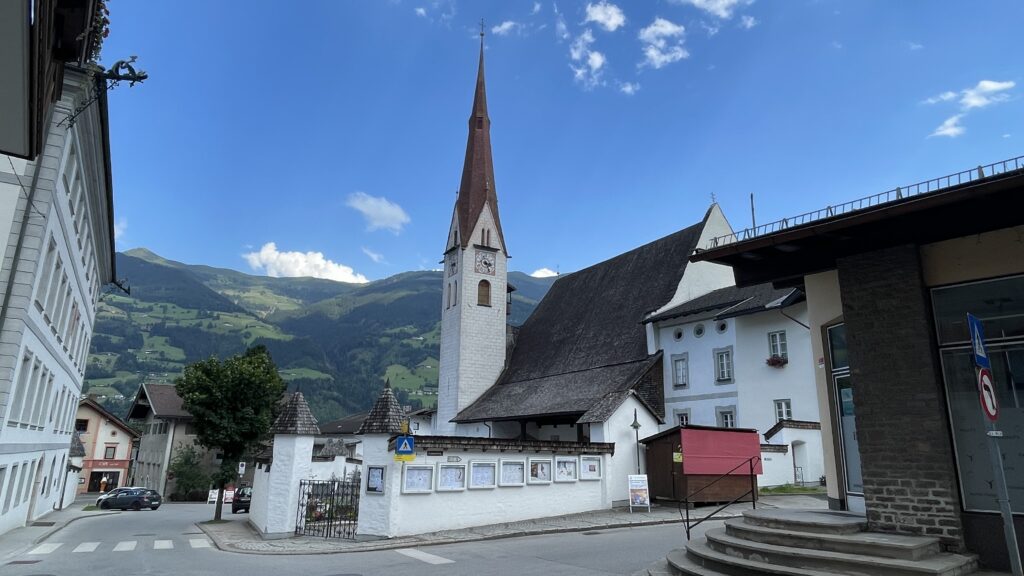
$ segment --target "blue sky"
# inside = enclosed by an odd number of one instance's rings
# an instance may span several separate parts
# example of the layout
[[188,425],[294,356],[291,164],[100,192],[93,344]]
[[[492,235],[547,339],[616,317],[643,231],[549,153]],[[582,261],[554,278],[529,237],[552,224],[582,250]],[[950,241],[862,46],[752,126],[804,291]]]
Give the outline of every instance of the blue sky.
[[754,193],[761,223],[1024,153],[1023,2],[687,0],[630,2],[313,1],[289,3],[243,0],[113,2],[104,64],[135,54],[151,78],[143,85],[117,87],[110,97],[118,249],[145,247],[171,259],[273,275],[310,275],[360,281],[438,265],[459,182],[476,70],[479,19],[486,20],[486,69],[497,189],[506,240],[515,270],[577,270],[700,221],[714,194],[735,229],[749,225],[749,193]]

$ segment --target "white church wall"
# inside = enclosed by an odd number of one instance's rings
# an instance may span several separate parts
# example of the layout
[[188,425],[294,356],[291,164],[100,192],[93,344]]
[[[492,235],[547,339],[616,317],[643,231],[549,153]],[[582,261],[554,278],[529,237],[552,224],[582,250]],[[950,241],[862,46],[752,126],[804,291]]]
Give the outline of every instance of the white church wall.
[[[664,354],[664,392],[666,408],[666,422],[660,429],[667,429],[679,424],[678,414],[685,413],[689,416],[689,425],[719,426],[719,411],[732,407],[737,420],[742,412],[739,406],[736,382],[740,381],[740,376],[735,372],[736,360],[735,321],[731,319],[716,321],[712,318],[688,322],[659,322],[659,336]],[[731,382],[720,382],[716,379],[715,364],[715,351],[732,348],[733,353],[734,376]],[[688,368],[685,388],[676,385],[673,361],[679,357],[685,357]],[[698,327],[703,328],[703,336],[696,336]],[[724,330],[719,331],[719,325],[724,325]]]
[[789,446],[791,457],[791,465],[799,470],[790,473],[789,483],[818,484],[821,476],[825,475],[822,438],[820,430],[813,430],[794,428],[784,428],[770,439],[771,444],[783,444]]
[[270,496],[268,488],[269,478],[269,474],[267,466],[263,464],[258,464],[254,473],[248,521],[256,530],[260,534],[266,533],[267,529],[267,515],[268,503]]
[[758,476],[758,486],[763,488],[793,483],[793,468],[792,455],[791,450],[785,453],[772,451],[761,451],[763,473]]
[[253,498],[264,498],[266,502],[266,515],[261,524],[253,524],[264,538],[273,538],[288,537],[294,534],[300,486],[300,481],[311,477],[311,465],[314,436],[274,435],[273,458],[264,487],[266,496],[259,495],[254,480]]
[[635,430],[631,427],[636,409],[636,417],[641,426],[639,433],[640,440],[659,432],[659,424],[655,418],[636,398],[631,396],[603,423],[599,426],[595,424],[591,428],[591,442],[615,442],[615,454],[608,458],[607,473],[606,499],[609,505],[624,505],[628,500],[628,475],[637,473],[637,451],[640,450],[641,471],[645,470],[644,463],[643,444],[638,445]]

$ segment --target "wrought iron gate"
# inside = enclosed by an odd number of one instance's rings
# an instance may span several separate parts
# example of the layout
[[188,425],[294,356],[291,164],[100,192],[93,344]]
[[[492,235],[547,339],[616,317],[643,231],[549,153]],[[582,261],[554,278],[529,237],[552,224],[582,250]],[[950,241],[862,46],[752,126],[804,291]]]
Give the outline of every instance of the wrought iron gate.
[[296,534],[329,538],[355,539],[361,483],[359,475],[355,474],[345,480],[301,480],[296,523]]

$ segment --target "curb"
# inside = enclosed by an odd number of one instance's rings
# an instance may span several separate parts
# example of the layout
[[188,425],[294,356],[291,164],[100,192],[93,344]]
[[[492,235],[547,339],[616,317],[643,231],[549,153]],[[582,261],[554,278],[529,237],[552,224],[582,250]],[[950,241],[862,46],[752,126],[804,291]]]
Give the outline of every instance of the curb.
[[111,512],[99,512],[92,514],[83,515],[72,518],[62,524],[54,526],[53,528],[33,541],[33,545],[39,544],[58,532],[73,522],[86,518],[91,518],[121,514],[120,510]]
[[[381,540],[380,544],[333,550],[251,550],[238,548],[225,542],[212,531],[198,523],[194,524],[210,538],[216,548],[224,552],[259,555],[308,555],[341,554],[364,552],[371,552],[401,548],[420,547],[446,545],[467,542],[474,542],[550,534],[608,530],[632,527],[643,527],[682,523],[683,519],[666,519],[632,523],[624,522],[593,526],[547,528],[490,535],[477,535],[459,538],[442,538],[430,541],[417,540],[413,537],[402,537],[390,540]],[[742,514],[721,514],[714,519],[725,519],[738,517]],[[411,540],[396,541],[407,538]]]

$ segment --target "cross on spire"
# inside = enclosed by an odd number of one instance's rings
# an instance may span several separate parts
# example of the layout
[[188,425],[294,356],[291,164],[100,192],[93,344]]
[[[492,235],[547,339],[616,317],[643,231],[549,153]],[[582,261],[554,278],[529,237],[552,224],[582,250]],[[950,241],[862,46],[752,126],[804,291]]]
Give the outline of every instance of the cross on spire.
[[483,38],[485,34],[485,23],[483,18],[481,18],[480,23],[480,34],[481,38]]

